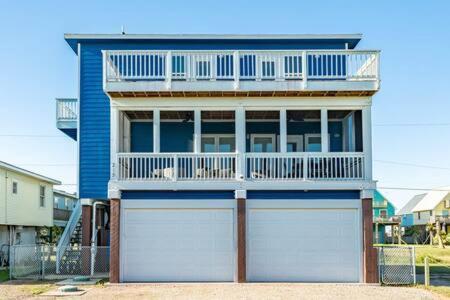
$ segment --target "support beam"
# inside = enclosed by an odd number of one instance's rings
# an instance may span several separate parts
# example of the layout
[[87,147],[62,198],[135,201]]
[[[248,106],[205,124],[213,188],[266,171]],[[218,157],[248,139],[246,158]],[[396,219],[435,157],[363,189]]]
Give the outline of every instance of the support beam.
[[363,277],[364,283],[378,283],[377,256],[376,250],[373,246],[373,221],[372,202],[372,198],[362,198],[362,212],[363,246],[363,259],[364,263],[363,270]]
[[82,222],[81,244],[83,248],[81,250],[81,271],[83,275],[89,275],[91,268],[91,252],[90,248],[91,244],[92,220],[92,206],[88,205],[82,205]]
[[322,108],[321,111],[321,151],[324,152],[329,152],[329,147],[328,128],[328,111],[326,108]]
[[160,151],[160,110],[158,109],[154,109],[153,112],[153,152],[155,153],[159,153]]
[[368,180],[372,180],[372,141],[371,118],[371,107],[367,106],[362,110],[363,144],[364,157],[365,179]]
[[199,109],[195,109],[194,112],[194,153],[201,153],[201,110]]
[[246,151],[246,116],[244,107],[238,107],[235,111],[235,140],[237,157],[237,161],[236,180],[244,180],[245,176],[245,159],[244,155]]
[[120,151],[120,130],[121,132],[120,123],[120,118],[121,112],[116,108],[118,107],[111,106],[110,111],[110,166],[110,170],[111,178],[114,179],[117,177],[116,166],[117,159],[117,155]]
[[120,199],[110,199],[110,218],[111,216],[110,225],[110,283],[120,283]]
[[241,283],[246,281],[246,199],[237,199],[237,230],[238,238],[237,259],[237,282]]
[[282,153],[286,153],[287,151],[287,113],[286,109],[281,109],[280,112],[279,120],[280,124],[280,152]]

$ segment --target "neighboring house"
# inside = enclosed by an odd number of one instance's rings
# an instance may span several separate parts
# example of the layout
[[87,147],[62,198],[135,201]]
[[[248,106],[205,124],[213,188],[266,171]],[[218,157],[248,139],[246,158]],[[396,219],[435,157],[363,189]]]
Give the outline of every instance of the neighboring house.
[[40,175],[4,162],[0,161],[0,245],[35,244],[40,242],[40,229],[53,226],[53,185],[57,185],[61,184],[59,181]]
[[53,195],[54,193],[54,207],[53,211],[54,219],[54,225],[60,227],[64,227],[66,226],[72,212],[78,202],[78,198],[76,194],[67,193],[67,192],[55,189]]
[[386,198],[377,190],[374,192],[373,205],[373,221],[374,239],[374,243],[381,243],[381,244],[386,242],[386,227],[391,226],[391,238],[395,226],[399,227],[400,220],[395,217],[395,208],[391,202]]
[[65,39],[78,57],[79,102],[73,99],[57,99],[57,126],[78,142],[78,178],[81,209],[74,211],[74,217],[63,234],[58,252],[68,244],[75,224],[82,219],[82,242],[84,246],[110,244],[110,282],[148,281],[293,281],[374,282],[378,280],[375,250],[372,246],[372,198],[376,185],[372,178],[371,113],[372,97],[379,89],[379,51],[355,50],[362,35],[140,35],[66,34]]
[[402,219],[402,226],[408,228],[414,228],[423,239],[426,235],[427,225],[439,222],[443,229],[447,232],[450,230],[450,192],[448,191],[450,187],[437,188],[426,193],[414,196],[403,208],[399,210],[398,214]]

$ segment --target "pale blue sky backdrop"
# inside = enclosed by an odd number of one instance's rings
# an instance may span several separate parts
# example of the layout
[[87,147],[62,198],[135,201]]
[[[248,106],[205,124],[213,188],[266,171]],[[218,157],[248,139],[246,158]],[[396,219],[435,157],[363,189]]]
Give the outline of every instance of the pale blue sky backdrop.
[[[374,176],[382,187],[430,188],[450,185],[450,47],[450,1],[265,1],[111,1],[2,1],[0,8],[0,159],[60,180],[68,184],[76,183],[76,143],[55,129],[55,97],[77,97],[77,72],[76,57],[63,38],[63,33],[119,33],[122,25],[128,33],[316,33],[360,33],[364,35],[359,49],[381,49],[382,90],[373,98],[373,140]],[[381,190],[399,209],[417,191],[397,190]],[[378,126],[393,124],[418,124],[442,123],[440,126]],[[66,185],[65,190],[74,191],[75,185]],[[407,164],[433,166],[437,168],[412,166]],[[393,164],[386,161],[406,164]]]

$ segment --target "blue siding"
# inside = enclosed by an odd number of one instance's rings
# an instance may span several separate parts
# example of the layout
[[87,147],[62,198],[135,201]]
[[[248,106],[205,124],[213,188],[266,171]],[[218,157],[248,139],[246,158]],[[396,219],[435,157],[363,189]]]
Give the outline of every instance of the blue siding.
[[90,47],[81,46],[80,87],[80,99],[79,103],[80,115],[80,151],[79,155],[80,165],[79,180],[80,198],[90,198],[107,199],[107,186],[110,176],[110,106],[109,99],[103,91],[102,84],[102,59],[101,50],[103,47],[88,46]]
[[[102,82],[102,49],[115,50],[151,49],[158,50],[222,50],[258,50],[265,49],[269,50],[282,49],[344,49],[346,40],[253,40],[249,41],[241,40],[216,40],[212,41],[198,40],[168,40],[116,41],[80,40],[82,52],[77,54],[81,57],[80,74],[80,97],[79,101],[80,119],[80,144],[79,189],[81,198],[92,198],[103,199],[107,198],[107,186],[110,176],[110,100],[103,91]],[[162,139],[161,151],[181,151],[179,147],[190,150],[192,146],[192,136],[182,141],[177,141]],[[75,50],[77,41],[68,39],[69,44]]]
[[414,219],[413,214],[404,214],[406,215],[402,215],[401,224],[404,227],[409,227],[414,225]]
[[153,152],[153,122],[131,122],[130,131],[131,138],[130,147],[131,152]]
[[63,128],[59,130],[61,130],[61,131],[71,138],[76,141],[77,139],[77,129],[73,128],[67,129]]
[[329,190],[307,191],[286,190],[280,191],[266,191],[258,190],[256,191],[247,191],[247,199],[284,199],[291,200],[299,199],[297,200],[306,199],[338,199],[336,200],[345,199],[360,199],[360,191],[356,190]]
[[223,199],[234,199],[234,191],[206,191],[200,190],[202,191],[126,191],[122,192],[122,199],[132,199],[136,200],[155,199],[182,200],[200,200]]

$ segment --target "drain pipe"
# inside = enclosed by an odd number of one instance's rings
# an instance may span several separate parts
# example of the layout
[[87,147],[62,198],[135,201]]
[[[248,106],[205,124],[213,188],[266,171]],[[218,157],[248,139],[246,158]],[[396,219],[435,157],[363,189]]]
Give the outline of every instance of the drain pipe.
[[97,251],[96,240],[97,227],[96,224],[96,211],[97,205],[101,205],[106,206],[107,204],[102,201],[96,201],[92,206],[93,219],[92,222],[93,222],[92,227],[91,247],[91,276],[93,276],[94,275],[95,259]]

